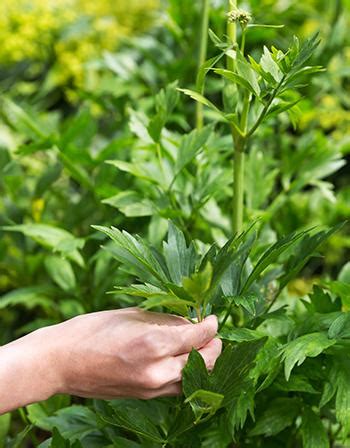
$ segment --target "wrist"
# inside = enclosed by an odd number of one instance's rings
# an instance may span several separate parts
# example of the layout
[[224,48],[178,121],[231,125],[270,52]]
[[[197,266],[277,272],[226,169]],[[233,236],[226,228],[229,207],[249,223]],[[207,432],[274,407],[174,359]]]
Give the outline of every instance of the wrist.
[[55,356],[54,341],[51,336],[50,327],[38,330],[5,346],[0,347],[0,414],[12,410],[16,408],[47,399],[60,391],[59,375],[55,368],[56,361]]

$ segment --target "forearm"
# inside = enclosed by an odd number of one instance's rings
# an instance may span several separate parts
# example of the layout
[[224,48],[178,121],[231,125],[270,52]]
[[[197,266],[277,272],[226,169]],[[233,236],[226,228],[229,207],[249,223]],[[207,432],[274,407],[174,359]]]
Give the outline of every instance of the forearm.
[[58,389],[55,377],[53,354],[48,339],[47,328],[33,333],[4,346],[0,347],[0,414],[2,414],[28,404],[44,400],[55,394]]

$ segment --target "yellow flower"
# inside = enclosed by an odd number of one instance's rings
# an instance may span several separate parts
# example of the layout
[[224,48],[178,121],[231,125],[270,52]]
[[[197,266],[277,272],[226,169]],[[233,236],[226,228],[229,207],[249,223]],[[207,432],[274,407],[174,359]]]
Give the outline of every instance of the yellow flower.
[[84,69],[87,62],[92,59],[97,58],[106,50],[112,51],[116,49],[121,38],[130,35],[144,31],[152,24],[154,13],[159,7],[160,0],[59,0],[15,0],[0,0],[0,39],[2,46],[0,54],[0,63],[7,66],[25,60],[39,61],[44,65],[49,58],[55,58],[55,73],[50,77],[57,83],[63,85],[71,80],[76,86],[84,82]]

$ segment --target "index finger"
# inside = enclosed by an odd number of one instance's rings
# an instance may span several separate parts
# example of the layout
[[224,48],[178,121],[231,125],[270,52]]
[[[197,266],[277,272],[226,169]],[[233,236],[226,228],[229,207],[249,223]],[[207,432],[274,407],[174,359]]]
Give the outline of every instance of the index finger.
[[201,322],[193,324],[188,324],[173,326],[167,329],[171,336],[171,355],[178,355],[188,353],[194,348],[199,349],[203,347],[215,337],[218,329],[218,325],[217,316],[211,315]]

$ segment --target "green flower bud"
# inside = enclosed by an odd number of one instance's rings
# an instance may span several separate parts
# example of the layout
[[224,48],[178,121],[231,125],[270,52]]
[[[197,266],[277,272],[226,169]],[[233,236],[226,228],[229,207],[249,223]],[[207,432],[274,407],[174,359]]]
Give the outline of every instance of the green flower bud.
[[244,28],[245,28],[251,20],[252,18],[251,14],[249,12],[236,8],[235,9],[229,12],[228,15],[228,21],[231,22],[239,22],[243,29]]

